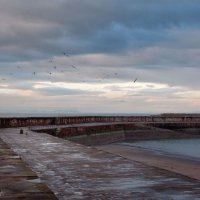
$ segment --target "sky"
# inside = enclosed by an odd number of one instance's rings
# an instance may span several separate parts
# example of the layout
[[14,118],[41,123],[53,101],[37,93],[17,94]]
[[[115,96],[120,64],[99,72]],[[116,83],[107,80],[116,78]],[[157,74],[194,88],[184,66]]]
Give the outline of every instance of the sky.
[[200,7],[199,0],[100,0],[33,0],[18,0],[12,1],[0,0],[0,108],[0,112],[37,113],[70,113],[74,114],[87,113],[159,113],[174,112],[183,113],[187,112],[194,113],[200,112]]

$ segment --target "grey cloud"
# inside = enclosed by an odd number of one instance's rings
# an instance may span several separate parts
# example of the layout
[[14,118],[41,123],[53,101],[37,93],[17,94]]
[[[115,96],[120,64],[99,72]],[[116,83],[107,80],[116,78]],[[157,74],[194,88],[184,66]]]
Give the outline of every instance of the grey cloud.
[[[105,88],[114,91],[119,91],[124,89],[113,85],[116,83],[132,81],[137,77],[139,82],[166,84],[170,87],[178,86],[186,91],[200,90],[199,68],[200,60],[200,42],[199,38],[200,28],[200,7],[199,0],[169,0],[165,1],[155,0],[103,0],[99,1],[89,0],[37,0],[33,1],[21,0],[10,1],[6,0],[0,0],[0,77],[7,80],[0,82],[0,89],[7,85],[9,89],[31,90],[39,94],[33,101],[37,100],[36,106],[42,107],[48,99],[51,106],[55,106],[51,99],[62,99],[62,107],[68,99],[73,102],[77,95],[84,96],[87,102],[92,102],[95,109],[97,104],[95,100],[99,92],[90,92],[81,88],[77,90],[52,87],[52,88],[35,89],[33,84],[43,81],[79,83],[86,82],[91,85],[102,83],[113,83],[112,87]],[[141,93],[133,95],[142,96],[144,101],[138,103],[145,109],[144,103],[152,94],[155,98],[167,96],[180,99],[173,90],[154,91],[150,85],[149,89],[144,91],[144,97]],[[102,105],[97,109],[108,108],[113,101],[104,98],[102,94]],[[52,56],[57,56],[55,63],[47,62]],[[69,53],[70,57],[63,60],[63,51]],[[23,96],[18,98],[17,103],[27,101]],[[77,66],[77,70],[70,67],[72,64]],[[3,97],[5,106],[8,97]],[[17,64],[21,66],[21,70],[16,69]],[[85,109],[85,103],[78,103]],[[117,105],[113,105],[113,109],[118,109]],[[179,87],[176,91],[183,91]],[[104,107],[103,104],[110,103]],[[57,69],[52,68],[56,65]],[[39,102],[43,99],[42,104]],[[29,97],[30,102],[32,97]]]
[[74,33],[82,32],[96,29],[100,30],[112,22],[118,22],[126,25],[127,26],[154,28],[159,28],[162,26],[175,26],[190,23],[198,22],[199,12],[199,4],[198,0],[178,0],[176,1],[170,0],[163,2],[156,0],[154,0],[148,3],[144,0],[102,0],[101,2],[90,0],[86,0],[60,1],[54,0],[49,3],[49,1],[36,1],[28,3],[24,0],[20,0],[11,3],[1,0],[4,9],[1,11],[12,13],[14,16],[27,17],[27,20],[35,20],[55,23],[68,26],[66,30],[72,31]]
[[12,2],[1,0],[0,3],[1,18],[6,19],[5,23],[1,22],[1,28],[4,32],[0,37],[0,43],[3,48],[1,51],[1,60],[28,60],[57,55],[65,49],[69,49],[70,53],[76,54],[102,52],[113,53],[125,52],[130,49],[139,48],[155,45],[162,40],[167,40],[165,31],[174,27],[199,27],[200,7],[198,0],[187,1],[187,0],[168,1],[162,2],[155,0],[148,3],[143,0],[103,0],[99,2],[91,0],[55,1],[36,1],[27,3],[25,0],[20,0]]

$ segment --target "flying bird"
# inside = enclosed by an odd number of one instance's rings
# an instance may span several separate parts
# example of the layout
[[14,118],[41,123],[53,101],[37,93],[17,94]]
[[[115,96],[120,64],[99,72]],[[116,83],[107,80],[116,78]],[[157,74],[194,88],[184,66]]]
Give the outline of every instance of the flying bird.
[[134,81],[134,83],[138,80],[137,77]]
[[69,57],[69,56],[70,55],[65,52],[63,52],[63,55]]
[[77,69],[76,66],[72,65],[71,64],[72,68]]

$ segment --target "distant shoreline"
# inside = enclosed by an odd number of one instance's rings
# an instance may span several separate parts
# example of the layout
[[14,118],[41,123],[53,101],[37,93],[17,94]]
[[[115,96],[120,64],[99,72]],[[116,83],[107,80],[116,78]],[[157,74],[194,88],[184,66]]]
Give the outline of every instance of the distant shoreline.
[[158,115],[155,113],[57,113],[51,112],[54,114],[46,113],[0,113],[0,118],[6,118],[13,117],[11,118],[26,117],[71,117],[88,116],[143,116]]

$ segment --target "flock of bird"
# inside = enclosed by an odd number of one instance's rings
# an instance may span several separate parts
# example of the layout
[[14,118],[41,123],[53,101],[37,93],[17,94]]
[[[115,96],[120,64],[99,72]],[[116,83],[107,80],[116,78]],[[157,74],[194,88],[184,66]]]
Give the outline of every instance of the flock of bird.
[[[48,63],[54,64],[54,59],[53,57],[47,61],[50,62]],[[63,52],[62,55],[68,57],[70,57],[70,54],[66,53],[68,52]],[[78,70],[77,66],[73,65],[71,65],[69,66],[75,70]],[[47,72],[50,77],[49,76],[50,80],[53,74],[53,71],[49,71],[51,72]],[[106,79],[107,78],[108,78],[112,76],[112,74],[104,74]],[[8,79],[4,78],[2,78],[0,79],[1,83],[2,81],[6,81]],[[31,75],[36,76],[37,74],[37,72],[35,71],[31,73],[33,74]],[[57,70],[58,68],[55,64],[53,67],[54,70]],[[137,78],[136,77],[133,81],[133,84],[139,79]],[[18,65],[17,68],[19,70],[23,69],[22,68],[22,67]],[[115,71],[114,76],[118,76],[118,73],[116,72]],[[11,75],[11,76],[15,74],[11,72],[8,74]],[[64,70],[60,70],[60,72],[64,73],[65,72]],[[104,79],[102,78],[100,79],[98,80],[101,81]],[[82,82],[86,82],[84,79]],[[78,74],[80,74],[79,72]]]

